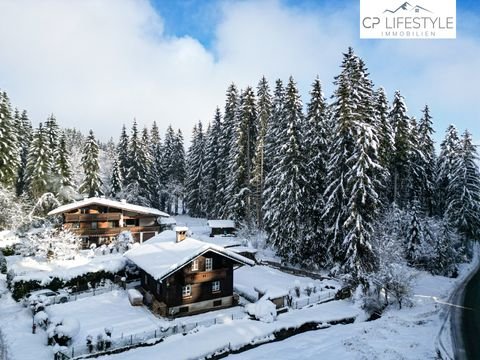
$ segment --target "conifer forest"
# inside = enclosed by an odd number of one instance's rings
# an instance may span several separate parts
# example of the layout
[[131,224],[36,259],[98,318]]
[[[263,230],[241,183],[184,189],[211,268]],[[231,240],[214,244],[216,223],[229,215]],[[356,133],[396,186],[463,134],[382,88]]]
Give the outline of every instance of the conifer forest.
[[405,99],[399,91],[388,96],[383,89],[373,84],[364,61],[350,47],[343,56],[331,98],[325,97],[320,78],[314,78],[305,105],[293,77],[272,82],[263,77],[257,84],[241,89],[231,82],[226,91],[225,103],[213,110],[211,120],[193,124],[193,138],[185,140],[181,131],[172,124],[162,135],[156,122],[149,128],[140,128],[136,120],[113,131],[108,142],[98,141],[94,128],[85,134],[75,129],[62,128],[53,114],[34,127],[26,110],[15,108],[6,91],[0,92],[0,229],[21,228],[42,217],[54,206],[85,197],[104,196],[156,208],[171,214],[186,213],[193,217],[216,219],[233,219],[251,239],[263,239],[263,245],[272,247],[284,262],[310,268],[325,269],[351,283],[366,287],[404,276],[403,270],[410,266],[447,276],[456,276],[457,264],[471,257],[471,243],[480,236],[480,181],[477,149],[468,130],[460,131],[452,124],[445,131],[440,144],[434,144],[433,125],[435,110],[425,105],[418,119],[409,115]]

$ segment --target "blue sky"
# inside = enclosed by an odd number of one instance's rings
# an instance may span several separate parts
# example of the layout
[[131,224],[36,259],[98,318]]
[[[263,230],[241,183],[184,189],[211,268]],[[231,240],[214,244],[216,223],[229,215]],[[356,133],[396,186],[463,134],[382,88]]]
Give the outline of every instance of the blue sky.
[[29,111],[34,124],[43,121],[53,111],[62,125],[76,127],[85,132],[92,127],[101,139],[118,138],[122,123],[130,125],[135,116],[140,125],[150,126],[155,119],[163,130],[170,124],[185,131],[187,140],[193,125],[197,120],[210,121],[217,105],[223,107],[225,90],[232,81],[242,88],[248,85],[255,86],[263,74],[272,83],[278,78],[286,79],[293,74],[306,103],[311,82],[318,74],[328,97],[333,92],[333,77],[338,74],[343,51],[352,46],[365,61],[376,86],[384,86],[390,99],[397,88],[405,96],[410,115],[420,117],[423,106],[428,103],[433,113],[438,141],[449,123],[455,123],[461,132],[468,127],[478,142],[480,135],[478,97],[480,46],[480,2],[471,0],[457,0],[457,40],[362,40],[358,35],[359,0],[244,0],[240,1],[174,0],[103,0],[71,2],[60,0],[22,0],[0,2],[0,32],[9,35],[0,37],[0,48],[5,49],[0,57],[0,88],[8,92],[14,104]]

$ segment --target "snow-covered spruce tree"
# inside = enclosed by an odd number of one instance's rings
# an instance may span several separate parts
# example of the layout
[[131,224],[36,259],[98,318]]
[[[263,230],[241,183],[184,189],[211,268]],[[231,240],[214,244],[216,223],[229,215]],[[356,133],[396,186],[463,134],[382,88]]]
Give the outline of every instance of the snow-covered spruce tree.
[[305,156],[306,168],[305,203],[306,227],[305,238],[302,243],[303,247],[302,253],[304,258],[315,263],[324,263],[324,259],[326,251],[323,224],[321,217],[324,206],[323,201],[323,194],[326,187],[325,180],[329,148],[332,134],[332,130],[326,116],[326,106],[319,77],[314,80],[310,93],[311,99],[307,106],[307,112],[304,132]]
[[21,196],[23,194],[27,191],[26,186],[26,170],[28,154],[28,151],[33,134],[32,126],[25,109],[22,113],[16,126],[18,130],[18,139],[20,146],[20,161],[17,174],[16,191],[17,196]]
[[479,159],[476,148],[474,144],[470,133],[465,131],[460,140],[459,152],[452,165],[452,170],[447,192],[447,204],[445,214],[449,222],[455,226],[465,239],[474,240],[478,240],[480,236],[480,174],[477,163]]
[[194,126],[192,134],[192,141],[188,153],[186,165],[186,170],[187,174],[186,181],[186,200],[188,212],[192,217],[201,217],[205,215],[205,194],[204,181],[202,177],[204,173],[203,168],[205,165],[205,142],[202,123],[200,122]]
[[255,93],[251,87],[247,87],[241,95],[239,114],[235,137],[236,141],[234,149],[233,156],[229,165],[230,173],[230,184],[228,192],[232,195],[228,203],[234,219],[239,222],[251,227],[254,222],[255,213],[254,211],[253,196],[254,190],[252,185],[253,173],[253,160],[255,152],[257,133],[258,129],[257,122],[256,104]]
[[52,113],[45,122],[45,132],[46,136],[52,156],[52,165],[54,168],[57,161],[56,157],[59,153],[58,148],[60,136],[60,131],[59,126],[55,117]]
[[177,163],[176,165],[175,160],[175,153],[177,150],[175,143],[175,132],[170,124],[166,132],[164,140],[163,151],[163,159],[164,177],[164,181],[165,185],[163,189],[163,195],[167,212],[171,213],[174,211],[173,207],[177,197],[174,193],[176,186],[175,175]]
[[272,169],[267,177],[265,185],[264,222],[269,241],[275,246],[279,255],[290,261],[299,262],[302,257],[300,245],[304,236],[305,197],[305,163],[302,134],[304,117],[302,111],[302,103],[294,79],[290,77],[285,93],[282,121],[280,128],[278,153],[272,165]]
[[440,145],[440,153],[436,165],[436,174],[437,176],[435,186],[435,215],[443,217],[444,215],[448,204],[450,179],[452,175],[455,161],[456,162],[460,152],[460,142],[457,130],[454,125],[449,125],[446,131],[444,139]]
[[49,186],[50,172],[52,167],[51,164],[51,156],[49,144],[42,123],[40,123],[33,136],[33,138],[29,148],[27,160],[26,175],[26,182],[29,195],[34,199],[38,199],[44,193],[49,191]]
[[144,205],[148,205],[147,171],[149,164],[149,158],[146,151],[148,144],[144,144],[138,131],[136,119],[135,118],[132,127],[132,133],[129,139],[128,149],[129,163],[129,167],[127,171],[126,185],[124,186],[126,201]]
[[17,139],[17,132],[12,114],[10,102],[6,92],[0,92],[0,184],[7,187],[15,185],[20,158],[19,153],[19,149],[20,145]]
[[219,160],[221,148],[220,149],[221,123],[221,115],[220,110],[217,106],[213,121],[209,127],[206,136],[205,161],[204,173],[206,205],[206,216],[209,218],[219,218],[219,206],[221,201],[218,197],[219,173],[220,172],[219,165]]
[[122,191],[122,182],[121,173],[119,165],[119,162],[117,158],[115,158],[112,167],[112,171],[110,181],[110,189],[109,194],[111,197],[116,198]]
[[162,190],[165,185],[165,174],[163,160],[163,148],[159,131],[157,124],[154,122],[150,131],[150,151],[152,155],[152,164],[149,173],[149,182],[148,189],[151,206],[165,211],[165,202],[161,198]]
[[121,176],[123,180],[125,185],[127,184],[127,180],[128,170],[130,168],[129,145],[129,139],[125,125],[123,125],[119,141],[117,148],[119,168],[120,168]]
[[419,122],[418,135],[418,148],[421,155],[420,159],[421,163],[420,168],[422,169],[421,178],[421,202],[422,210],[429,216],[433,216],[434,206],[435,169],[436,161],[434,142],[432,136],[434,132],[429,107],[426,105],[423,110],[423,115]]
[[281,142],[279,138],[282,128],[283,113],[285,98],[285,89],[282,80],[278,79],[276,81],[272,103],[272,112],[269,121],[269,125],[265,136],[264,157],[265,179],[272,170],[273,166],[272,164],[276,162],[276,157],[278,154],[277,149],[281,146]]
[[[379,144],[378,153],[380,164],[383,168],[387,170],[391,168],[392,158],[395,151],[393,131],[389,118],[389,107],[387,97],[383,88],[381,87],[374,93],[375,101],[375,112],[378,124],[378,130]],[[382,202],[386,205],[391,201],[391,190],[393,187],[392,178],[389,173],[385,181],[385,188],[380,193]]]
[[408,159],[407,163],[408,165],[407,176],[405,182],[407,190],[404,197],[404,205],[413,206],[419,211],[422,211],[421,203],[423,176],[424,171],[423,166],[424,166],[423,155],[419,146],[419,128],[415,117],[410,118],[409,131],[409,143],[412,145],[408,154]]
[[411,216],[410,224],[409,225],[406,240],[405,258],[411,266],[419,266],[419,258],[421,257],[422,235],[423,231],[419,222],[417,212],[413,209]]
[[93,132],[94,131],[90,130],[83,149],[82,154],[82,166],[84,170],[84,174],[85,176],[83,181],[79,188],[79,192],[88,196],[92,197],[101,195],[101,188],[102,184],[99,175],[99,165],[98,161],[99,153],[99,148]]
[[70,160],[70,152],[67,147],[66,142],[65,136],[63,134],[59,139],[57,148],[55,150],[56,155],[54,157],[55,162],[54,167],[53,173],[56,180],[55,188],[58,199],[63,202],[69,202],[74,199],[76,192],[74,188],[73,179],[73,175],[72,166]]
[[333,144],[327,169],[327,179],[328,185],[325,192],[326,203],[323,218],[327,225],[327,233],[330,243],[329,251],[334,261],[340,265],[340,271],[351,276],[353,282],[367,284],[366,275],[375,269],[375,258],[371,243],[374,223],[381,205],[378,192],[382,185],[384,171],[379,163],[377,151],[379,141],[376,128],[377,123],[374,110],[372,85],[368,78],[365,67],[351,49],[344,56],[341,74],[334,80],[337,87],[334,96],[334,116],[336,124],[333,137]]
[[239,97],[236,85],[233,82],[228,88],[226,94],[226,100],[220,140],[220,149],[221,154],[219,158],[219,171],[218,198],[221,199],[219,210],[219,217],[227,219],[233,216],[231,209],[229,206],[230,199],[235,195],[230,192],[230,180],[231,172],[229,167],[232,162],[232,158],[234,154],[235,144],[235,137],[238,119]]
[[258,132],[254,159],[253,178],[252,180],[254,192],[253,196],[253,200],[255,204],[255,210],[256,226],[261,229],[263,226],[263,214],[262,210],[263,204],[263,193],[265,185],[266,172],[265,171],[265,139],[271,116],[272,110],[272,97],[270,91],[269,85],[265,77],[262,77],[257,87],[257,100],[256,109],[258,120]]
[[185,184],[186,170],[185,155],[184,140],[182,131],[178,129],[174,138],[174,143],[173,162],[175,166],[172,178],[173,188],[172,193],[174,197],[174,213],[176,214],[180,213],[178,208],[180,200],[182,201],[182,211],[184,214],[185,210],[184,202]]
[[395,151],[393,154],[389,170],[392,178],[391,182],[392,184],[390,200],[396,202],[401,208],[407,205],[407,198],[409,194],[407,179],[408,178],[410,153],[412,147],[409,129],[409,118],[407,114],[407,109],[404,100],[399,91],[396,91],[389,116],[394,135],[394,141]]

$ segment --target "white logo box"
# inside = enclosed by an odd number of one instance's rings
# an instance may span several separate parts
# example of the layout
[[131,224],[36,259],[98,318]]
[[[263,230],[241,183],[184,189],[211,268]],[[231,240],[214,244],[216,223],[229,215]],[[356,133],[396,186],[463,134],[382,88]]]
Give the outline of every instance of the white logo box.
[[394,0],[360,0],[360,38],[367,39],[452,39],[456,38],[456,0],[414,0],[410,1]]

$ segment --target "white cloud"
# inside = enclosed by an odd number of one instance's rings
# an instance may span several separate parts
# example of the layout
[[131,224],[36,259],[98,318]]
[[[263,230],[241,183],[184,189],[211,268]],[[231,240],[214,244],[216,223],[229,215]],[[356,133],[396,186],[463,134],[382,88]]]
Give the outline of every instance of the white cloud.
[[[342,52],[351,44],[365,60],[377,85],[385,85],[391,96],[396,88],[402,89],[413,115],[418,115],[420,108],[425,102],[429,103],[442,131],[448,122],[457,122],[459,128],[468,126],[475,132],[474,121],[480,113],[472,107],[475,85],[480,82],[479,73],[473,70],[480,53],[479,39],[460,38],[455,41],[389,41],[369,42],[358,39],[358,8],[303,10],[299,8],[288,8],[276,1],[257,1],[225,2],[220,6],[223,16],[215,31],[216,37],[212,51],[207,50],[196,39],[188,37],[177,38],[164,35],[162,19],[146,0],[91,0],[70,2],[60,0],[0,1],[0,88],[7,90],[15,104],[30,111],[33,122],[43,121],[49,113],[54,112],[63,126],[74,126],[86,132],[91,127],[101,138],[118,137],[122,122],[129,126],[134,116],[142,124],[150,125],[155,119],[163,129],[171,123],[188,134],[196,120],[210,120],[217,105],[223,107],[225,89],[232,80],[242,87],[256,84],[261,75],[266,75],[272,82],[278,77],[285,79],[292,73],[305,96],[313,79],[318,73],[329,95],[334,87],[330,84],[339,70]],[[450,118],[460,113],[459,118]]]

